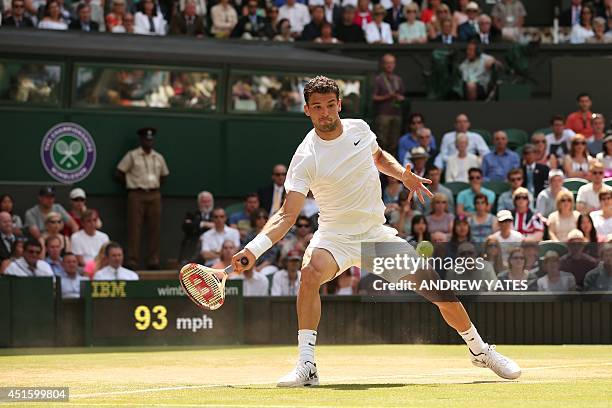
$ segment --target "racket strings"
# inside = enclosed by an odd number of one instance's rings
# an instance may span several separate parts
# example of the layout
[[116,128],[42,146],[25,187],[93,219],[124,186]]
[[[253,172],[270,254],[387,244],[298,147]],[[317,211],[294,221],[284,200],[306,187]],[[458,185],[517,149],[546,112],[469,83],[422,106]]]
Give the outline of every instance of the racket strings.
[[213,273],[200,269],[196,264],[183,269],[182,283],[187,292],[199,303],[209,308],[215,308],[223,304],[224,300],[224,291],[222,290],[221,283]]

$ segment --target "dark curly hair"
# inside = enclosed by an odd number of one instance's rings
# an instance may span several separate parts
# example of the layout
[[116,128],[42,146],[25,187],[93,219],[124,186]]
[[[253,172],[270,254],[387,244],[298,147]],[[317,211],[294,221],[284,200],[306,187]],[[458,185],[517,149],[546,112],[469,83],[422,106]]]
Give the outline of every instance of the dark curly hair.
[[306,83],[303,93],[306,104],[308,104],[310,96],[315,93],[323,94],[330,93],[334,93],[339,100],[340,93],[339,88],[336,82],[328,77],[322,76],[317,76],[313,78]]

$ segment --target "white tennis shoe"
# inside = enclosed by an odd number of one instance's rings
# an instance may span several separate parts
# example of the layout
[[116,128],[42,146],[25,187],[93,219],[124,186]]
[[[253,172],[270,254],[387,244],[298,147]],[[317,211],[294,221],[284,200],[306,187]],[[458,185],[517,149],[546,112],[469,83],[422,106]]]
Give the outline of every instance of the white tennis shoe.
[[306,362],[298,362],[295,368],[289,373],[278,380],[277,387],[294,387],[315,386],[319,386],[319,379],[316,364],[307,360]]
[[487,348],[482,352],[478,354],[474,354],[470,349],[471,361],[474,366],[490,369],[499,376],[505,379],[512,380],[517,379],[521,374],[521,370],[517,363],[501,354],[495,350],[496,346],[494,345],[487,345]]

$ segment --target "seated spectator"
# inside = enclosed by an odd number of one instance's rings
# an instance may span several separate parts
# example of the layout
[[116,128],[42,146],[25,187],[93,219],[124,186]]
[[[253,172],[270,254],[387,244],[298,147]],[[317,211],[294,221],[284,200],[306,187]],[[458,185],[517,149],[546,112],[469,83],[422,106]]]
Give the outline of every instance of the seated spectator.
[[577,194],[576,203],[576,209],[582,213],[589,213],[592,211],[600,209],[599,194],[602,191],[612,191],[612,188],[603,182],[604,176],[604,166],[598,161],[592,161],[589,170],[592,182],[591,182],[580,187]]
[[594,162],[594,158],[589,153],[586,147],[586,140],[584,136],[580,134],[576,134],[571,140],[571,146],[567,155],[565,155],[563,162],[563,169],[566,177],[575,177],[590,180],[591,176],[589,170],[590,165]]
[[494,192],[482,186],[482,171],[480,168],[475,167],[468,169],[470,188],[464,190],[459,193],[457,197],[457,214],[463,216],[467,216],[476,212],[476,209],[474,205],[474,199],[476,194],[481,193],[486,195],[489,203],[494,203],[496,197]]
[[536,212],[540,213],[544,217],[548,217],[556,208],[556,198],[559,193],[563,191],[569,191],[567,188],[563,187],[564,175],[562,171],[554,169],[548,173],[549,186],[540,192],[537,197]]
[[[203,17],[197,14],[197,3],[193,0],[185,0],[184,10],[179,13],[175,13],[171,20],[170,29],[170,35],[182,35],[200,37],[205,37],[205,21]],[[263,19],[263,17],[256,17],[259,19]],[[237,27],[241,24],[239,23]]]
[[472,1],[468,2],[464,0],[463,2],[465,5],[463,10],[456,10],[453,17],[457,28],[458,41],[466,42],[477,37],[479,32],[478,21],[480,10],[478,3]]
[[502,258],[506,259],[510,249],[518,246],[524,238],[522,234],[514,229],[514,218],[511,211],[506,210],[502,210],[497,213],[497,218],[499,230],[491,235],[489,238],[497,240],[501,246]]
[[[280,249],[280,245],[274,245],[260,256],[257,260],[254,268],[255,272],[259,272],[268,275],[274,273],[279,269],[275,266],[278,262]],[[253,240],[261,232],[268,221],[269,217],[268,212],[265,210],[260,208],[252,212],[250,220],[251,232],[248,233],[246,237],[241,243],[243,247],[249,242]]]
[[[565,122],[565,127],[576,133],[580,133],[587,138],[591,137],[593,131],[592,124],[593,115],[592,110],[592,101],[590,95],[587,93],[581,93],[577,95],[576,99],[578,106],[578,110],[569,114]],[[571,133],[570,137],[574,135]]]
[[366,31],[366,26],[373,21],[372,15],[371,11],[372,7],[370,0],[357,0],[357,7],[354,18],[353,23],[361,27],[364,32]]
[[158,7],[155,0],[140,0],[138,6],[140,10],[134,14],[134,31],[136,34],[149,35],[155,35],[164,36],[167,32],[167,23],[161,12],[158,12]]
[[14,208],[14,202],[12,196],[5,194],[0,197],[0,211],[8,213],[11,218],[12,226],[12,233],[16,235],[22,235],[23,223],[21,217],[13,212]]
[[395,42],[397,42],[398,36],[399,25],[405,21],[404,12],[404,7],[401,0],[391,0],[391,7],[386,6],[389,2],[383,2],[382,5],[386,7],[386,12],[384,20],[387,24],[388,23],[391,29],[393,38]]
[[[219,0],[219,2],[211,8],[211,14],[212,24],[211,33],[217,38],[228,38],[237,23],[238,19],[237,13],[234,7],[229,2],[229,0]],[[288,0],[288,2],[292,1],[296,0]]]
[[411,172],[421,177],[424,177],[426,173],[426,164],[430,157],[424,148],[419,146],[412,149],[409,156],[408,153],[404,161],[404,166],[411,164]]
[[592,8],[588,5],[584,5],[581,10],[580,21],[578,24],[573,24],[570,35],[570,43],[575,44],[581,44],[585,43],[587,39],[593,37],[594,35],[592,23],[593,17],[593,12]]
[[125,13],[123,17],[122,24],[114,26],[111,31],[113,33],[124,33],[135,34],[135,18],[133,14],[129,13]]
[[265,21],[266,27],[266,36],[268,39],[272,39],[278,34],[277,27],[280,20],[278,16],[279,16],[279,8],[273,5],[267,8],[266,11]]
[[108,264],[96,272],[93,278],[95,280],[138,280],[139,276],[133,271],[123,267],[124,255],[122,247],[116,242],[109,242],[105,249],[105,254]]
[[27,240],[24,246],[23,256],[11,262],[5,271],[5,275],[9,275],[23,277],[54,277],[53,272],[50,266],[45,262],[40,259],[42,252],[42,247],[39,241],[33,240]]
[[452,16],[454,22],[457,27],[464,23],[468,20],[467,9],[468,3],[469,5],[469,0],[458,0],[454,9]]
[[527,271],[535,273],[539,278],[544,273],[540,271],[539,264],[539,242],[534,240],[525,239],[521,243],[521,247],[525,256],[526,260],[525,267]]
[[441,27],[439,33],[434,37],[430,39],[430,43],[453,44],[459,41],[457,37],[453,35],[453,24],[451,18],[445,18],[441,20]]
[[535,147],[530,144],[526,144],[523,149],[523,164],[522,168],[523,174],[523,186],[536,198],[542,190],[546,187],[549,174],[549,168],[545,165],[536,162],[536,158]]
[[554,251],[547,251],[543,258],[542,269],[545,274],[541,277],[537,279],[537,289],[541,292],[564,292],[576,290],[576,282],[574,276],[568,272],[560,270],[560,262],[558,253]]
[[499,242],[496,238],[490,236],[486,238],[484,245],[483,257],[487,262],[493,266],[494,271],[496,275],[505,270],[507,267],[502,257],[501,246]]
[[240,234],[237,229],[227,226],[226,223],[227,218],[224,208],[216,207],[212,213],[214,227],[207,231],[200,237],[201,245],[201,257],[205,260],[207,265],[211,265],[219,261],[220,252],[224,241],[228,240],[232,240],[237,247],[240,247]]
[[[431,20],[427,23],[428,39],[439,43],[450,44],[458,41],[456,36],[457,28],[454,24],[449,7],[443,3],[437,7]],[[443,27],[448,23],[447,28]],[[447,40],[451,42],[444,42]]]
[[[411,149],[420,145],[417,133],[419,129],[424,127],[424,118],[422,114],[418,113],[411,113],[408,120],[409,131],[400,137],[398,141],[398,147],[397,158],[400,163],[402,163],[407,153],[411,151]],[[430,138],[430,146],[433,142],[433,146],[435,149],[435,138]]]
[[[425,127],[421,127],[416,131],[417,139],[419,144],[417,147],[421,148],[429,156],[425,165],[428,169],[434,165],[434,160],[438,152],[435,147],[435,143],[434,138],[430,129]],[[433,141],[433,148],[432,145],[432,140]]]
[[545,165],[552,169],[558,168],[558,164],[555,156],[550,156],[551,161],[549,157],[547,146],[546,135],[543,133],[539,132],[533,134],[531,138],[531,143],[534,147],[535,157],[536,157],[535,162],[541,164]]
[[582,3],[583,0],[571,0],[571,5],[569,8],[565,9],[560,13],[559,18],[559,25],[563,27],[571,27],[576,24],[580,23]]
[[274,41],[289,42],[293,42],[294,40],[289,20],[284,18],[280,20],[277,24],[276,29],[277,34],[273,38]]
[[[237,253],[239,249],[232,240],[225,240],[222,245],[220,254],[219,261],[210,266],[215,269],[224,269],[231,265],[231,261],[233,256]],[[228,279],[234,279],[238,278],[239,274],[234,271],[228,275]]]
[[432,206],[431,213],[425,217],[428,225],[429,233],[441,232],[445,234],[447,240],[451,238],[452,230],[453,232],[454,215],[449,212],[448,199],[446,195],[440,192],[434,194],[432,201]]
[[465,94],[465,99],[472,101],[486,99],[489,85],[491,78],[491,71],[497,63],[494,57],[479,51],[477,41],[473,40],[468,43],[466,50],[466,58],[459,66],[462,77]]
[[493,26],[491,17],[485,14],[484,14],[479,17],[478,22],[479,32],[476,37],[476,40],[481,44],[487,45],[501,41],[501,36],[499,31]]
[[[440,169],[434,166],[427,168],[426,177],[431,180],[431,183],[426,186],[432,193],[441,193],[445,195],[447,200],[449,213],[454,214],[455,210],[455,206],[454,197],[452,191],[440,183],[441,175]],[[423,204],[416,200],[416,209],[425,214],[431,213],[432,209],[432,200],[428,196],[424,196],[425,203]]]
[[93,260],[99,252],[100,248],[106,243],[110,241],[109,237],[106,233],[99,231],[96,227],[98,219],[97,212],[88,209],[82,216],[83,225],[83,229],[75,233],[71,236],[72,252],[77,256],[80,266],[85,266],[86,263]]
[[517,153],[507,148],[508,140],[506,132],[500,130],[500,131],[495,132],[493,141],[495,149],[483,157],[482,165],[483,173],[485,181],[502,181],[506,180],[508,174],[512,169],[516,169],[520,167],[520,159]]
[[2,26],[18,28],[30,28],[34,27],[34,23],[32,21],[25,13],[25,0],[12,0],[11,5],[11,15],[2,20]]
[[[497,211],[506,210],[514,210],[514,203],[512,199],[512,193],[518,188],[522,186],[524,180],[522,168],[515,168],[510,170],[507,174],[507,181],[510,186],[510,190],[504,192],[500,194],[497,200]],[[530,203],[534,203],[533,197],[530,192]]]
[[445,174],[445,178],[446,182],[468,182],[468,170],[472,168],[476,168],[480,167],[480,157],[468,152],[468,144],[469,142],[467,134],[458,132],[455,140],[456,152],[449,157]]
[[583,286],[585,291],[612,291],[612,245],[608,244],[605,244],[602,250],[601,261],[597,267],[587,273],[584,279]]
[[87,262],[83,270],[83,274],[90,279],[92,279],[95,273],[103,268],[108,265],[108,260],[106,256],[106,248],[110,242],[108,242],[102,246],[99,251],[94,260]]
[[373,20],[367,24],[365,29],[366,41],[370,44],[393,44],[393,39],[390,26],[389,24],[383,21],[385,16],[386,12],[383,6],[379,4],[374,6],[372,16],[373,16]]
[[124,25],[124,17],[126,14],[126,7],[125,0],[112,0],[111,7],[111,12],[106,15],[105,20],[106,26],[106,30],[110,32],[115,32],[122,33],[127,31]]
[[346,6],[342,12],[342,19],[335,27],[335,31],[334,33],[336,38],[343,43],[365,43],[365,35],[363,30],[360,25],[355,24],[354,22],[356,11],[353,6]]
[[300,215],[298,217],[293,231],[286,235],[280,242],[281,250],[280,258],[285,259],[291,251],[297,251],[302,254],[303,254],[308,246],[313,235],[312,221],[307,216]]
[[296,251],[291,251],[286,259],[286,268],[278,271],[274,273],[270,292],[271,296],[297,296],[299,290],[301,273],[300,269],[302,258],[300,252]]
[[214,199],[212,194],[207,191],[203,191],[198,194],[197,201],[198,206],[196,211],[187,213],[184,218],[182,228],[184,235],[181,245],[179,259],[182,263],[191,262],[198,258],[199,250],[199,240],[202,234],[215,226],[212,220],[212,210],[214,207]]
[[475,282],[480,282],[480,285],[477,291],[487,291],[488,289],[487,284],[483,281],[491,282],[495,282],[497,277],[492,264],[485,260],[481,260],[482,265],[479,265],[475,260],[477,257],[477,252],[475,246],[470,242],[465,242],[459,245],[457,255],[466,260],[473,260],[473,262],[466,262],[466,266],[464,271],[460,273],[455,270],[447,270],[445,279],[451,281],[469,280]]
[[490,212],[490,204],[486,195],[480,193],[475,195],[474,200],[476,211],[473,216],[469,218],[470,229],[471,229],[472,242],[477,243],[483,243],[491,235],[499,229],[496,218]]
[[44,259],[51,268],[55,276],[63,277],[65,273],[63,266],[63,259],[61,249],[61,240],[56,236],[46,238],[44,245],[46,253],[46,258]]
[[383,191],[383,204],[388,205],[393,203],[397,203],[400,193],[403,189],[403,184],[398,180],[394,177],[390,176],[387,176],[387,184]]
[[612,233],[612,191],[606,190],[599,193],[599,197],[600,205],[601,209],[594,211],[590,213],[590,217],[592,218],[593,224],[598,234],[604,237],[608,237],[608,234]]
[[430,233],[428,229],[428,222],[426,217],[422,215],[415,215],[411,221],[411,226],[410,235],[405,238],[407,242],[414,247],[420,242],[425,241],[430,241]]
[[502,32],[503,38],[512,41],[517,41],[520,36],[526,14],[525,8],[520,0],[501,0],[495,4],[491,12],[493,19],[493,24],[498,31]]
[[99,32],[99,24],[91,20],[91,8],[88,4],[84,3],[80,3],[77,7],[76,12],[78,19],[71,22],[69,26],[69,30],[77,30],[85,32]]
[[603,164],[604,168],[604,177],[612,177],[612,133],[603,139],[603,144],[601,152],[597,153],[596,159]]
[[554,115],[551,121],[552,132],[546,135],[547,153],[550,156],[554,156],[559,163],[563,163],[564,156],[568,153],[571,139],[575,134],[574,130],[565,128],[565,119],[560,115]]
[[522,281],[526,286],[528,291],[537,290],[537,277],[533,272],[529,272],[526,268],[526,260],[522,248],[518,247],[514,247],[509,250],[507,260],[508,269],[502,272],[497,275],[498,280],[503,281]]
[[413,200],[408,200],[409,192],[403,189],[399,196],[397,210],[388,213],[388,223],[391,225],[397,230],[400,237],[405,238],[410,233],[412,220],[413,216],[422,214],[421,213],[413,209]]
[[[453,222],[453,225],[451,237],[446,248],[446,256],[452,257],[456,257],[458,252],[458,248],[461,243],[467,242],[471,242],[471,231],[469,223],[467,218],[460,216],[456,216]],[[440,232],[436,232],[437,235]]]
[[245,270],[235,279],[239,279],[243,281],[243,296],[247,297],[256,296],[268,296],[269,292],[269,280],[263,273],[255,272],[251,269]]
[[13,250],[13,246],[17,238],[13,231],[12,221],[9,213],[5,211],[0,211],[0,262],[10,259]]
[[587,247],[586,252],[593,257],[596,258],[599,256],[598,249],[598,242],[605,242],[605,237],[599,235],[596,230],[594,224],[593,220],[590,214],[581,214],[578,219],[577,224],[577,229],[581,231],[587,243]]
[[260,206],[259,196],[255,193],[250,193],[245,197],[244,204],[244,208],[242,211],[231,214],[228,221],[230,226],[239,230],[243,239],[248,233],[252,231],[251,222],[251,216]]
[[514,229],[520,233],[526,238],[538,241],[542,240],[544,231],[544,221],[539,213],[532,212],[530,208],[529,193],[526,188],[520,187],[513,192],[513,201],[516,209],[513,211],[514,223]]
[[[88,210],[86,203],[86,194],[84,190],[80,188],[76,188],[71,190],[69,195],[71,202],[71,208],[68,213],[79,227],[79,229],[82,228],[82,223],[81,219],[83,214]],[[98,213],[96,229],[102,229],[102,221]],[[66,228],[65,227],[64,234],[69,236],[72,233],[70,229]],[[93,209],[91,210],[97,213],[97,210]]]
[[423,44],[427,42],[427,30],[425,24],[417,19],[417,16],[419,11],[419,7],[417,3],[412,2],[405,6],[404,11],[405,19],[406,21],[400,24],[398,30],[398,42],[401,44]]
[[432,20],[436,14],[437,9],[442,5],[442,1],[440,0],[430,0],[427,2],[428,6],[423,8],[420,18],[425,24],[429,24]]
[[579,212],[573,209],[574,202],[573,195],[570,191],[560,191],[556,197],[556,210],[549,215],[547,222],[549,235],[551,240],[562,242],[567,242],[569,232],[576,228],[578,218],[580,214]]
[[440,152],[434,163],[437,167],[441,169],[445,168],[447,162],[449,157],[456,152],[456,146],[455,144],[457,133],[466,133],[469,141],[468,146],[468,151],[483,158],[490,150],[486,143],[480,134],[468,131],[471,125],[469,119],[466,114],[461,113],[456,117],[455,124],[455,131],[448,132],[443,135],[441,143]]
[[307,6],[303,4],[296,2],[296,0],[287,0],[286,3],[279,8],[279,19],[288,19],[290,24],[292,38],[297,38],[301,35],[304,28],[311,20],[310,14]]
[[60,5],[58,0],[48,0],[45,7],[44,16],[38,25],[38,29],[63,30],[68,30],[68,25],[64,20],[61,11]]
[[319,43],[336,44],[341,42],[337,39],[337,38],[333,36],[333,29],[332,25],[327,22],[324,22],[321,27],[321,36],[316,38],[314,42]]
[[304,25],[304,27],[301,34],[300,39],[304,41],[313,41],[317,38],[321,36],[322,27],[325,22],[325,14],[323,6],[315,6],[312,10],[311,16],[311,20],[308,24]]
[[45,232],[43,232],[39,241],[43,250],[41,255],[41,259],[45,257],[45,248],[44,244],[46,239],[50,237],[57,237],[60,241],[60,249],[62,253],[72,251],[71,242],[70,238],[62,234],[63,228],[63,222],[59,213],[51,212],[45,217]]
[[593,36],[585,38],[585,43],[590,44],[606,44],[612,42],[612,36],[606,35],[606,25],[607,27],[606,20],[602,17],[595,17],[592,21]]
[[88,278],[83,276],[78,273],[78,261],[76,256],[72,253],[68,252],[64,256],[62,263],[63,274],[60,275],[62,296],[63,299],[76,298],[80,298],[80,282],[84,280],[89,280]]
[[592,123],[592,128],[593,132],[591,136],[587,138],[587,144],[589,151],[592,155],[596,155],[602,150],[603,146],[603,141],[606,136],[606,128],[605,117],[601,113],[593,114]]
[[[333,27],[341,21],[342,15],[342,8],[339,3],[339,1],[333,0],[325,0],[322,2],[323,4],[326,21]],[[310,4],[314,3],[311,0],[309,3]]]
[[569,272],[573,275],[575,282],[578,288],[582,288],[585,275],[589,271],[593,269],[598,265],[598,260],[586,253],[586,241],[583,233],[577,229],[573,229],[568,235],[568,241],[567,246],[568,252],[560,258],[560,269]]

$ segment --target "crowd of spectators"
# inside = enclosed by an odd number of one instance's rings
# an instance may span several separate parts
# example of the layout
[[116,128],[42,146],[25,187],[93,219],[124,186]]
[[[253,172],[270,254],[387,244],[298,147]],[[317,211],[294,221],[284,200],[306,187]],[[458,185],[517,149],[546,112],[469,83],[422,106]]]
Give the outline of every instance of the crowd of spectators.
[[[430,42],[448,44],[473,40],[485,44],[501,41],[522,41],[525,37],[524,29],[527,12],[521,0],[498,0],[488,15],[483,13],[478,2],[462,0],[456,1],[428,0],[419,1],[401,0],[280,0],[272,1],[250,0],[183,0],[177,1],[159,0],[85,0],[81,1],[59,0],[5,0],[0,3],[0,25],[21,28],[33,28],[54,30],[105,31],[113,33],[130,33],[155,36],[182,35],[197,37],[256,39],[276,41],[311,41],[323,43],[342,43],[365,42],[372,44],[405,44]],[[606,43],[612,41],[612,4],[608,1],[596,1],[583,4],[583,0],[571,0],[572,5],[559,16],[558,23],[565,31],[567,40],[572,43]]]

